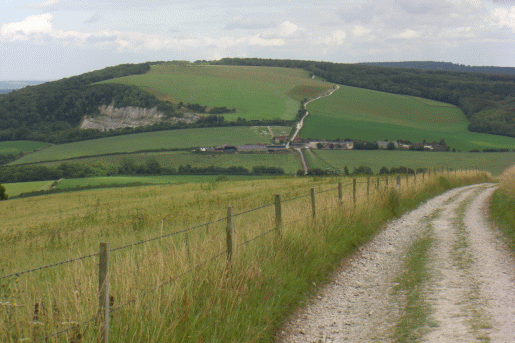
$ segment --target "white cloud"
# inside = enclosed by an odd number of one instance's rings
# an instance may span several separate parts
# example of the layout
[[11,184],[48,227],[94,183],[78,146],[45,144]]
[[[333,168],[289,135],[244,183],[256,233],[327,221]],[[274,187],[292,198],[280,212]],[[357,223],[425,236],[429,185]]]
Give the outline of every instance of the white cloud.
[[410,39],[419,37],[421,34],[422,33],[409,29],[401,33],[392,35],[392,38],[405,39]]
[[355,36],[360,37],[366,35],[367,35],[372,32],[372,29],[366,28],[362,26],[356,25],[352,31],[352,32]]
[[28,4],[27,7],[32,8],[40,8],[54,5],[60,2],[60,0],[49,0],[42,3],[34,4]]
[[322,38],[322,42],[327,45],[342,45],[345,39],[346,39],[346,35],[345,31],[341,30],[337,30],[332,32],[331,36]]
[[300,27],[295,24],[288,21],[285,21],[279,25],[279,27],[277,30],[278,35],[282,37],[287,37],[292,35],[301,30]]
[[515,6],[512,6],[511,9],[501,8],[496,8],[493,10],[491,15],[496,25],[500,28],[507,27],[511,29],[515,32]]
[[35,35],[46,34],[51,33],[53,29],[51,22],[54,18],[52,15],[47,13],[48,14],[33,15],[25,18],[23,21],[4,24],[0,27],[0,37],[4,38],[5,40],[10,41],[26,40],[29,38],[26,36]]

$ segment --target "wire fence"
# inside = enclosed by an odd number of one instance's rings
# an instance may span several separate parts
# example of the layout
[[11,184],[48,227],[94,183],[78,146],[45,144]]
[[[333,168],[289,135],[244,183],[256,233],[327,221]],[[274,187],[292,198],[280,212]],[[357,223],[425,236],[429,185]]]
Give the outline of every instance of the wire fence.
[[[233,215],[231,210],[226,217],[204,223],[166,234],[117,247],[109,250],[109,253],[115,252],[145,244],[151,242],[191,232],[200,228],[223,222],[227,222],[227,249],[226,249],[211,257],[200,262],[177,275],[168,277],[157,285],[147,289],[131,299],[127,300],[115,307],[111,308],[108,307],[106,312],[108,317],[109,316],[130,304],[136,302],[151,293],[167,285],[175,282],[194,271],[223,256],[227,256],[229,261],[230,259],[233,246],[232,237],[232,218],[242,216],[263,209],[275,206],[276,210],[275,224],[273,228],[243,241],[234,247],[239,247],[247,245],[275,232],[280,236],[281,232],[282,226],[296,224],[311,219],[315,219],[317,213],[325,213],[337,207],[343,203],[342,192],[343,187],[353,186],[353,195],[351,200],[355,206],[357,199],[365,197],[356,195],[356,189],[357,185],[367,184],[366,193],[368,198],[370,189],[375,189],[379,193],[379,187],[373,187],[370,179],[358,182],[354,177],[353,182],[343,184],[339,182],[338,187],[332,187],[328,189],[315,192],[313,186],[311,194],[301,195],[273,203],[268,203],[264,205],[241,212]],[[297,219],[283,223],[282,221],[281,206],[294,201],[311,197],[311,206],[313,210],[312,218],[305,213],[299,215]],[[16,277],[45,269],[51,268],[94,257],[99,257],[100,253],[96,253],[46,265],[21,271],[2,276],[0,276],[0,280],[12,277]],[[330,202],[326,202],[324,208],[316,208],[316,200],[314,195],[325,194],[338,191],[337,196],[330,198]],[[75,324],[65,329],[59,330],[51,334],[36,339],[37,342],[44,341],[53,338],[71,331],[79,324]],[[98,315],[93,318],[80,323],[80,326],[90,325],[94,321],[99,321]],[[378,177],[375,181],[378,186],[382,183],[388,184],[388,179]],[[397,175],[397,183],[391,182],[391,186],[399,186],[400,179]],[[99,262],[100,268],[103,262],[101,257]],[[99,294],[101,292],[99,284]]]

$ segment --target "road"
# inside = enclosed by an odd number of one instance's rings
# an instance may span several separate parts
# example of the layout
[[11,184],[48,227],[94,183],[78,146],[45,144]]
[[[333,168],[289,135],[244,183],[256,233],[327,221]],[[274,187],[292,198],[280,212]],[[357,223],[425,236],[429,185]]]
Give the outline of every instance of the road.
[[[480,184],[453,189],[425,203],[415,210],[388,224],[386,228],[371,241],[343,263],[338,274],[307,307],[294,315],[285,327],[279,341],[286,343],[301,342],[385,342],[408,341],[431,342],[515,342],[515,260],[503,241],[498,230],[492,227],[487,218],[488,199],[496,188],[491,184]],[[409,274],[408,260],[421,242],[426,242],[426,250],[422,250],[425,264],[417,269],[424,277],[414,286],[405,290],[399,290],[403,277]],[[414,313],[428,313],[419,320],[414,319]],[[418,295],[418,303],[413,299],[414,294]],[[422,312],[409,312],[416,308]]]
[[[288,149],[291,141],[295,138],[300,131],[302,129],[304,120],[307,116],[310,113],[306,111],[305,115],[301,119],[297,124],[295,133],[287,143],[286,145],[286,149]],[[320,98],[332,95],[338,88],[339,90],[339,85],[335,85],[336,87],[332,89],[328,92],[308,101],[304,104],[304,109],[306,109],[306,105],[311,102],[320,99]]]

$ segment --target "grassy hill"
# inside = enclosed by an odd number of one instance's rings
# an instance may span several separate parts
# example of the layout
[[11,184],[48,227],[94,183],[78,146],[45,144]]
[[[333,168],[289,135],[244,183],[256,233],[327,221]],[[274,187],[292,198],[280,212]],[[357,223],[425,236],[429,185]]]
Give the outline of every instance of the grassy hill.
[[4,155],[11,154],[15,155],[21,153],[25,153],[40,149],[51,145],[43,142],[27,141],[5,141],[0,143],[0,155]]
[[214,66],[206,65],[191,65],[159,64],[152,65],[148,73],[141,75],[134,75],[107,80],[100,83],[107,84],[116,83],[138,87],[153,94],[159,99],[174,102],[197,103],[205,106],[235,108],[237,113],[231,114],[224,114],[225,119],[234,120],[239,117],[249,120],[256,119],[270,119],[277,118],[289,120],[295,119],[299,105],[300,100],[313,97],[331,88],[332,84],[310,78],[308,72],[303,70],[272,67]]
[[310,114],[305,121],[305,125],[300,133],[300,137],[324,139],[346,138],[372,141],[387,139],[392,141],[400,139],[416,142],[439,140],[443,137],[449,146],[458,150],[467,151],[474,149],[495,148],[515,148],[515,140],[509,137],[469,132],[467,129],[468,121],[461,110],[455,106],[426,99],[382,92],[346,86],[342,86],[329,97],[322,98],[308,104],[307,108]]

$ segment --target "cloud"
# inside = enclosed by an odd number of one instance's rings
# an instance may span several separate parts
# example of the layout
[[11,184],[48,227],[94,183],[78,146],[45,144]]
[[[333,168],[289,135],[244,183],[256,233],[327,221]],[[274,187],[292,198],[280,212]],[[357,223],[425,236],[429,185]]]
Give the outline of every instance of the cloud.
[[35,35],[47,34],[52,32],[53,28],[51,22],[54,18],[53,15],[46,13],[48,14],[31,15],[33,16],[26,17],[23,21],[3,24],[0,29],[0,36],[6,40],[11,41],[23,40],[27,40],[28,36]]
[[96,14],[94,15],[82,23],[87,24],[92,24],[101,20],[102,18],[103,17],[99,14]]
[[327,37],[322,38],[322,42],[327,45],[342,45],[345,39],[346,39],[346,35],[345,31],[341,30],[335,30],[337,31],[333,31],[331,35]]
[[242,16],[237,16],[232,19],[224,28],[224,30],[234,30],[238,29],[247,30],[253,30],[268,29],[272,28],[276,26],[276,24],[260,22],[255,21],[249,18],[245,18]]
[[42,3],[34,4],[35,3],[26,5],[27,7],[32,8],[39,8],[48,7],[56,4],[60,2],[60,0],[49,0]]
[[356,25],[352,31],[352,34],[353,32],[354,36],[359,37],[367,35],[372,32],[372,29],[364,27],[365,26]]
[[392,38],[401,39],[410,39],[420,37],[421,33],[410,29],[408,29],[401,33],[392,35]]
[[491,16],[495,24],[496,25],[500,28],[507,27],[511,29],[515,32],[515,6],[514,6],[510,8],[512,9],[500,8],[495,8],[492,12]]

